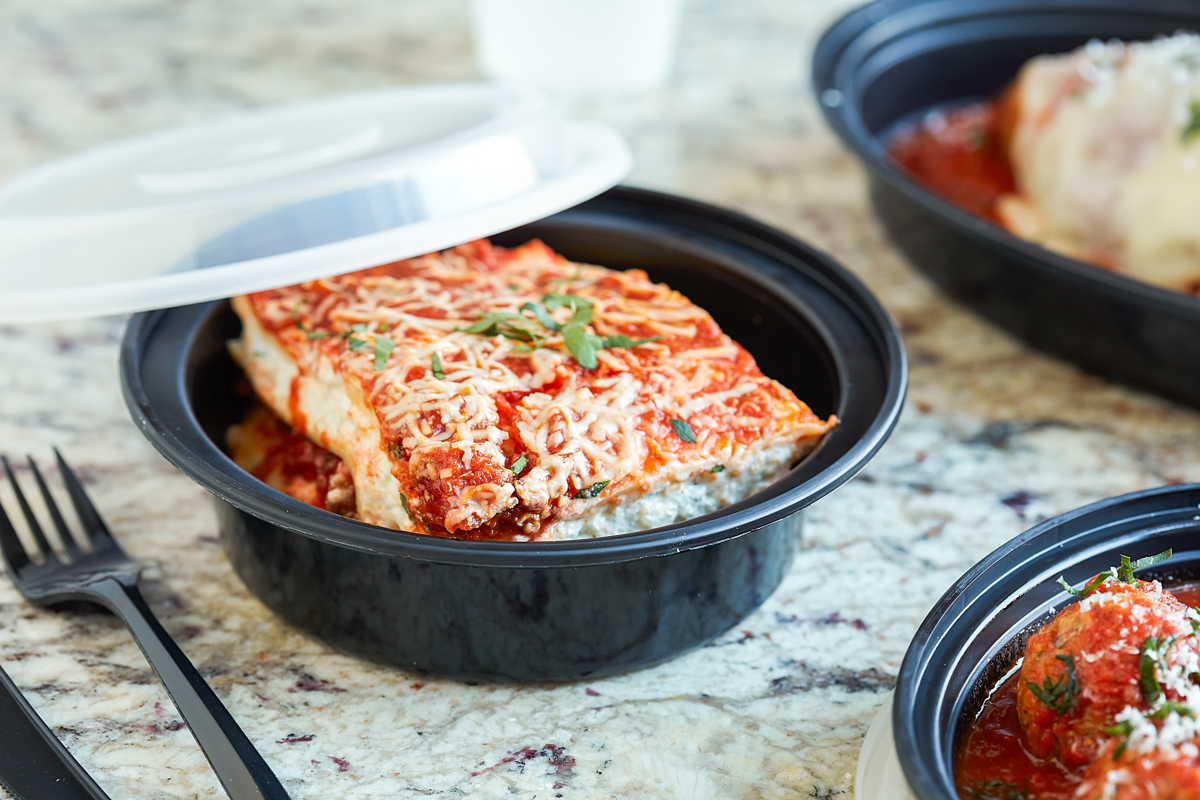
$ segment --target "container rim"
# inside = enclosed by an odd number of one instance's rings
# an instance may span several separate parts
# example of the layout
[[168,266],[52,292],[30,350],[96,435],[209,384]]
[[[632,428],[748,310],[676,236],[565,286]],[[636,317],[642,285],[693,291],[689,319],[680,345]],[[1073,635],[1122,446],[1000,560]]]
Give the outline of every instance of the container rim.
[[[221,499],[261,519],[324,542],[375,553],[447,564],[517,568],[547,568],[615,563],[705,547],[749,533],[807,507],[853,477],[880,448],[896,425],[907,389],[907,363],[899,332],[882,305],[856,277],[825,255],[789,235],[736,212],[650,190],[618,187],[597,198],[665,208],[700,223],[719,227],[785,262],[798,259],[811,268],[825,289],[839,301],[869,339],[882,366],[884,390],[867,430],[828,466],[787,490],[729,506],[716,514],[647,531],[583,540],[536,542],[498,542],[455,539],[392,530],[350,520],[308,506],[266,487],[242,472],[203,432],[191,411],[181,378],[170,391],[179,405],[169,422],[154,406],[142,377],[142,355],[157,326],[170,314],[201,314],[216,303],[138,313],[129,320],[122,342],[120,364],[122,387],[128,408],[145,436],[169,461]],[[828,439],[805,459],[812,460],[827,449]]]
[[1115,302],[1128,301],[1131,294],[1149,306],[1200,316],[1200,299],[1100,268],[1040,247],[969,213],[921,186],[890,163],[878,136],[869,131],[861,114],[862,89],[861,72],[875,54],[903,39],[941,26],[1021,15],[1040,19],[1063,14],[1098,12],[1113,14],[1180,13],[1195,17],[1200,30],[1200,7],[1189,0],[1086,0],[982,0],[966,4],[955,0],[876,0],[842,15],[822,36],[814,52],[811,71],[813,88],[824,118],[845,145],[850,148],[874,176],[927,211],[947,221],[956,231],[1011,257],[1035,262],[1060,278],[1098,290]]

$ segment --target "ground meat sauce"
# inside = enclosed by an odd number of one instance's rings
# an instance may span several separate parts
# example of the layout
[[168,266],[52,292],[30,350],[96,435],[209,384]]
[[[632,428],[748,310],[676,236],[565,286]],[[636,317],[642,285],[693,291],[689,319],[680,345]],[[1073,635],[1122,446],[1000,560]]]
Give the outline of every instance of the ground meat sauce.
[[[955,782],[961,796],[967,800],[1070,800],[1074,796],[1088,765],[1065,766],[1057,756],[1041,757],[1034,755],[1017,713],[1021,672],[1015,667],[988,698],[960,741],[955,757]],[[1200,584],[1170,588],[1171,594],[1188,606],[1200,609]]]
[[1001,100],[994,99],[925,114],[918,123],[903,126],[895,132],[888,143],[888,153],[892,160],[924,187],[969,212],[998,223],[995,207],[1000,196],[1015,192],[1014,179],[1005,148],[1001,144],[1004,139],[1001,120]]

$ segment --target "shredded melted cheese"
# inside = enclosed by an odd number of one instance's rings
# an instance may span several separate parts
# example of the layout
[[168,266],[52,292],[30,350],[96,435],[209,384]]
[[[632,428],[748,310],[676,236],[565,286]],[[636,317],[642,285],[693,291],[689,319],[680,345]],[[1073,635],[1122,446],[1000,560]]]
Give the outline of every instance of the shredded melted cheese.
[[[718,465],[735,473],[761,450],[787,443],[799,460],[837,421],[818,419],[794,394],[759,371],[751,355],[721,332],[709,314],[680,294],[634,270],[624,272],[571,263],[537,241],[508,251],[481,241],[447,251],[350,274],[236,298],[233,305],[251,333],[270,338],[297,366],[292,387],[271,386],[271,376],[291,374],[286,370],[246,367],[258,394],[290,424],[347,461],[359,489],[361,519],[392,527],[465,536],[516,538],[552,536],[555,523],[692,479],[720,480]],[[571,353],[562,333],[542,326],[525,304],[541,305],[551,292],[584,299],[593,312],[586,330],[594,336],[654,340],[629,347],[598,348],[596,369],[585,369]],[[357,426],[370,435],[350,437],[309,402],[312,381],[330,381],[331,374],[350,398],[369,409],[379,424]],[[362,482],[367,480],[383,452],[402,496],[405,514],[361,507]],[[485,314],[514,314],[511,324],[533,333],[535,340],[466,331]],[[247,340],[241,348],[245,362],[272,349]],[[563,306],[547,312],[559,328],[566,325],[573,310]],[[683,441],[671,421],[686,422],[697,442]]]

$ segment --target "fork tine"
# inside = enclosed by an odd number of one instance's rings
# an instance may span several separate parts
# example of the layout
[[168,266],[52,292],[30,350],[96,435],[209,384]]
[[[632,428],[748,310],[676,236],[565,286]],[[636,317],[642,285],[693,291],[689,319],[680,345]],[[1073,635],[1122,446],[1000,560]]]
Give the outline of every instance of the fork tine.
[[13,574],[29,564],[30,560],[11,523],[2,506],[0,506],[0,549]]
[[8,459],[4,456],[0,455],[2,463],[15,496],[20,506],[38,548],[46,560],[58,561],[58,557],[50,547],[36,518],[18,483]]
[[53,448],[59,470],[66,488],[82,524],[88,539],[94,543],[99,540],[107,540],[107,542],[115,542],[102,519],[86,494],[81,484],[74,474],[57,448]]
[[49,492],[48,487],[41,474],[33,458],[29,455],[28,464],[40,491],[58,534],[63,547],[74,561],[81,552],[64,519],[59,510],[57,503]]

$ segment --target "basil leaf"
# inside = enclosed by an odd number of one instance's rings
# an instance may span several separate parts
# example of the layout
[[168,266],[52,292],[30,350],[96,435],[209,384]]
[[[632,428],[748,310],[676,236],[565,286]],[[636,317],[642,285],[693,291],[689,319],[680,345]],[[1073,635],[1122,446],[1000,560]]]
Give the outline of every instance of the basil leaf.
[[504,323],[499,326],[498,331],[499,335],[512,340],[535,343],[539,342],[539,337],[529,329],[508,323]]
[[439,380],[445,380],[445,376],[442,363],[439,354],[435,352],[432,356],[431,363],[433,376]]
[[725,470],[725,466],[721,464],[715,464],[710,470],[711,473],[720,473]]
[[306,337],[311,340],[329,338],[332,334],[323,331],[309,330],[301,328],[305,333]]
[[1170,713],[1174,713],[1181,717],[1190,717],[1194,718],[1195,715],[1193,710],[1185,704],[1171,701],[1166,701],[1151,713],[1146,715],[1148,719],[1162,720],[1167,718]]
[[367,340],[356,338],[352,336],[347,338],[347,344],[350,351],[355,352],[361,351],[367,346],[368,342]]
[[580,308],[593,306],[592,301],[578,295],[551,292],[547,294],[543,295],[542,301],[548,311],[553,311],[561,307],[569,308],[574,311],[578,311]]
[[350,326],[350,330],[356,332],[361,333],[367,331],[368,325],[364,323],[357,323]]
[[463,330],[464,332],[482,334],[490,336],[495,336],[498,332],[498,324],[507,320],[520,317],[519,313],[508,311],[502,311],[500,312],[489,312],[482,315],[471,325]]
[[539,323],[544,327],[551,331],[558,332],[562,327],[552,319],[545,308],[530,302],[527,302],[520,307],[522,311],[528,310],[533,312]]
[[1167,549],[1161,553],[1143,558],[1133,562],[1132,566],[1133,570],[1137,570],[1162,563],[1170,559],[1173,555],[1173,549]]
[[1173,551],[1169,549],[1158,554],[1133,561],[1126,555],[1120,555],[1121,564],[1117,572],[1118,580],[1131,585],[1136,579],[1133,571],[1165,562],[1172,557]]
[[1119,759],[1126,749],[1133,730],[1131,721],[1122,721],[1116,725],[1105,729],[1105,733],[1111,736],[1119,736],[1123,738],[1113,753],[1113,760]]
[[1159,655],[1159,639],[1154,636],[1150,636],[1145,639],[1140,648],[1139,655],[1139,683],[1142,694],[1148,705],[1153,706],[1161,696],[1161,689],[1156,670],[1157,660],[1154,656]]
[[669,422],[672,427],[679,438],[687,443],[693,444],[697,443],[697,438],[692,428],[686,421],[678,419],[670,419]]
[[583,325],[576,323],[574,316],[571,322],[566,325],[562,331],[564,342],[568,350],[578,363],[586,369],[595,369],[598,364],[595,347],[588,338]]
[[1083,589],[1078,590],[1071,587],[1065,580],[1062,575],[1056,581],[1070,594],[1077,597],[1085,597],[1102,584],[1112,577],[1110,573],[1105,572],[1098,575],[1086,584]]
[[637,347],[655,341],[659,340],[663,337],[657,335],[645,338],[633,340],[621,333],[616,335],[610,335],[605,337],[605,346],[609,348],[628,348]]
[[591,485],[576,492],[572,497],[574,499],[586,499],[593,498],[599,495],[602,491],[611,481],[607,480],[591,484]]
[[523,455],[514,461],[510,468],[515,475],[519,475],[525,468],[528,462],[527,456]]
[[390,338],[380,335],[374,336],[374,370],[379,372],[383,370],[390,355],[394,348],[395,344]]
[[1026,684],[1035,697],[1050,709],[1060,714],[1069,713],[1074,710],[1075,696],[1080,690],[1076,679],[1073,656],[1059,654],[1054,657],[1064,662],[1066,669],[1059,675],[1058,679],[1052,682],[1049,676],[1045,677],[1041,687],[1026,679]]

